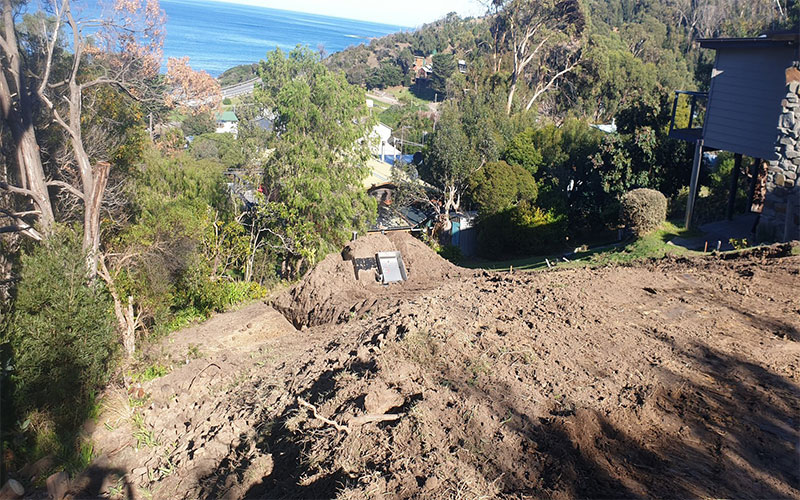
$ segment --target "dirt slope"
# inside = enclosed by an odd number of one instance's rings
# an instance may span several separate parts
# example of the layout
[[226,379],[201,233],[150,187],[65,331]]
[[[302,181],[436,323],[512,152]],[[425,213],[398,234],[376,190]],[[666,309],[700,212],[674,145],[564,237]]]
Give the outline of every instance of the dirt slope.
[[[424,243],[404,232],[386,234],[372,233],[353,241],[339,254],[331,254],[306,274],[299,283],[272,301],[272,305],[281,312],[298,328],[344,322],[355,316],[360,316],[380,304],[402,297],[412,296],[441,282],[461,274],[460,270],[430,250]],[[408,276],[407,282],[385,286],[376,282],[376,270],[359,270],[357,276],[353,263],[356,259],[374,258],[378,252],[401,251]]]
[[[800,257],[779,257],[763,252],[735,259],[666,259],[629,267],[572,270],[516,275],[474,272],[387,296],[363,316],[297,331],[265,305],[255,305],[246,315],[250,324],[279,324],[268,334],[197,360],[142,387],[150,396],[137,412],[156,443],[137,445],[129,414],[96,429],[95,439],[104,453],[74,492],[94,495],[114,484],[140,498],[413,498],[532,497],[536,498],[705,497],[754,498],[800,498]],[[243,333],[236,317],[218,318],[219,334]]]

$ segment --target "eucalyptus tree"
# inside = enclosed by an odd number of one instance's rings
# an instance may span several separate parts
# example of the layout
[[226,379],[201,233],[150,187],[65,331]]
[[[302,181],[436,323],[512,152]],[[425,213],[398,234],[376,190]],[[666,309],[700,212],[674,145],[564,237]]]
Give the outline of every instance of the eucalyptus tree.
[[328,251],[346,242],[354,231],[364,231],[375,218],[376,204],[361,184],[368,174],[367,162],[369,158],[368,138],[373,122],[369,119],[364,90],[349,84],[342,73],[333,73],[322,64],[318,54],[306,48],[299,47],[286,54],[279,49],[268,54],[267,59],[261,62],[259,72],[262,82],[255,96],[258,103],[276,114],[274,150],[264,166],[261,186],[263,201],[259,206],[259,221],[273,251],[280,255],[284,276],[295,276],[322,257]]

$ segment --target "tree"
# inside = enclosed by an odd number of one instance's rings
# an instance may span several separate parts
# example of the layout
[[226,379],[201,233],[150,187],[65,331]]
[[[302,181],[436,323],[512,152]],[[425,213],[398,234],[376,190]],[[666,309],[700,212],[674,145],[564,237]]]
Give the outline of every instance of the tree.
[[502,3],[502,11],[493,18],[495,32],[504,31],[512,61],[512,68],[506,108],[506,113],[511,114],[514,99],[521,78],[529,75],[529,84],[532,94],[525,109],[529,110],[537,99],[567,73],[575,68],[580,56],[580,39],[585,26],[584,13],[578,0],[545,0],[541,1],[523,0],[509,0]]
[[522,167],[532,175],[536,174],[542,162],[542,155],[533,142],[537,132],[532,128],[528,128],[523,132],[514,136],[507,145],[503,155],[504,160],[510,164]]
[[436,93],[445,94],[447,90],[447,80],[452,76],[456,69],[456,63],[453,55],[440,53],[433,56],[433,72],[431,78],[431,87]]
[[11,224],[0,230],[19,231],[37,240],[42,238],[26,220],[35,217],[46,233],[55,220],[47,187],[44,170],[34,127],[36,103],[35,81],[31,79],[26,64],[25,47],[21,45],[17,35],[15,23],[15,12],[25,4],[13,5],[11,0],[2,0],[2,31],[0,37],[0,105],[4,125],[10,132],[14,150],[13,159],[16,166],[16,185],[0,179],[0,188],[18,196],[26,197],[30,202],[30,206],[20,211],[10,210],[2,212],[2,216],[11,220]]
[[433,137],[425,159],[425,168],[423,172],[423,177],[443,192],[442,211],[442,217],[446,230],[449,224],[449,212],[460,208],[462,197],[469,184],[469,178],[486,163],[486,158],[477,153],[472,147],[460,119],[460,112],[455,102],[445,108],[437,125],[437,130]]
[[[165,16],[157,0],[116,0],[111,16],[101,20],[99,28],[89,37],[83,29],[96,27],[97,21],[79,20],[74,15],[69,0],[61,0],[53,5],[53,21],[42,26],[43,38],[46,42],[42,72],[38,77],[37,95],[66,137],[69,155],[60,171],[64,173],[68,164],[78,171],[77,180],[53,180],[48,183],[62,189],[78,198],[83,203],[83,247],[87,257],[87,268],[90,279],[96,275],[100,248],[100,210],[111,167],[108,148],[97,148],[93,146],[112,140],[107,137],[93,137],[90,143],[85,141],[82,112],[87,95],[99,86],[112,86],[135,98],[143,98],[150,87],[147,82],[156,77],[160,66],[161,50],[163,44]],[[54,70],[59,53],[60,35],[70,32],[72,53],[65,76]]]
[[176,105],[190,110],[194,113],[205,113],[217,109],[222,99],[221,88],[216,79],[204,71],[195,71],[189,65],[189,56],[180,58],[168,58],[166,81],[170,88],[167,98],[167,105]]
[[181,126],[185,136],[197,136],[215,132],[216,128],[216,124],[214,118],[211,113],[196,113],[186,117]]
[[284,275],[293,277],[320,258],[329,250],[346,242],[354,230],[363,231],[375,218],[376,202],[367,195],[361,183],[368,173],[366,163],[369,156],[367,141],[371,127],[363,90],[349,84],[342,73],[331,73],[320,61],[318,55],[307,49],[299,47],[286,54],[279,50],[271,52],[259,68],[263,86],[257,90],[256,101],[277,113],[275,150],[265,164],[262,185],[264,198],[258,209],[273,251],[282,256]]
[[469,180],[470,188],[470,196],[480,212],[484,215],[500,212],[516,206],[521,201],[534,202],[538,191],[535,179],[528,171],[517,165],[510,165],[503,161],[487,163],[484,167],[471,176]]

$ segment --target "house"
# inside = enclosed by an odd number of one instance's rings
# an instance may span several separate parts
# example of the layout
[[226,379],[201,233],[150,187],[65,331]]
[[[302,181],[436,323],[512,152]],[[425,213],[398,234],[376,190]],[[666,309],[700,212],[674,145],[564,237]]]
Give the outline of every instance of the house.
[[432,74],[433,70],[433,63],[432,56],[415,56],[415,61],[412,67],[413,74],[415,79],[419,80],[420,79],[424,80],[429,78]]
[[236,115],[233,111],[224,111],[216,115],[216,133],[232,133],[235,137],[238,136],[238,123],[239,121]]
[[385,161],[387,157],[395,157],[402,154],[401,151],[396,148],[390,143],[392,135],[392,129],[388,126],[380,122],[374,126],[372,131],[370,134],[370,150],[373,155]]
[[467,72],[467,64],[465,60],[461,59],[462,60],[458,60],[458,71],[462,74],[466,74]]
[[[697,197],[700,165],[705,150],[722,150],[734,153],[737,164],[730,183],[735,187],[743,155],[756,159],[753,168],[749,199],[753,211],[761,213],[758,223],[758,233],[761,239],[787,240],[800,238],[800,189],[796,187],[797,172],[800,161],[800,102],[800,70],[796,68],[800,35],[796,31],[772,33],[753,38],[724,38],[699,40],[700,47],[716,51],[709,92],[676,91],[670,133],[671,137],[695,143],[695,150],[686,217],[687,226],[691,225],[694,205]],[[727,213],[732,216],[736,190],[732,188]]]

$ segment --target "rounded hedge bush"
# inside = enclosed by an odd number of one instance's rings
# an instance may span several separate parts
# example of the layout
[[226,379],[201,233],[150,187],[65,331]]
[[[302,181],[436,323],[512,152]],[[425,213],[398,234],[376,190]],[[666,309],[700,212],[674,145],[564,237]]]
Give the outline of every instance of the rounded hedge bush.
[[621,202],[621,222],[631,231],[637,236],[646,234],[656,229],[666,220],[667,208],[667,200],[665,196],[658,191],[650,189],[635,189],[623,195]]

